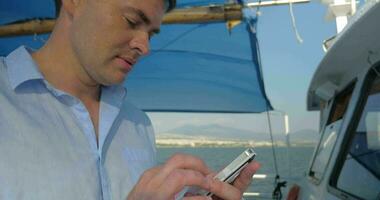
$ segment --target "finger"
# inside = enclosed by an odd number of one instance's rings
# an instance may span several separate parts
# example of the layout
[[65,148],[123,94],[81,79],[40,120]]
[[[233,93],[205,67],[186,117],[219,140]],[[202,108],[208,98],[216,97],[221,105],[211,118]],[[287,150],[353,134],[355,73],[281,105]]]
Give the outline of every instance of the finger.
[[178,153],[173,156],[167,161],[165,165],[169,171],[171,171],[170,168],[177,168],[192,169],[200,172],[206,175],[213,172],[209,169],[203,160],[197,157],[191,155],[185,154],[180,154]]
[[190,197],[185,197],[181,200],[212,200],[212,198],[207,196],[194,196]]
[[233,183],[233,185],[243,193],[248,187],[251,183],[252,181],[252,177],[260,167],[260,164],[258,163],[259,162],[253,161],[246,166],[235,180]]
[[242,195],[242,192],[238,189],[228,183],[220,181],[221,180],[211,179],[210,180],[211,182],[210,189],[209,191],[218,197],[225,200],[234,200],[241,199]]
[[152,168],[151,168],[145,171],[144,172],[141,176],[139,180],[138,184],[145,185],[151,184],[148,182],[151,182],[154,177],[157,176],[162,169],[162,166],[157,166]]
[[208,178],[201,173],[197,171],[191,170],[181,169],[177,169],[173,171],[172,172],[172,173],[168,175],[166,181],[165,179],[165,183],[160,186],[159,191],[163,194],[163,198],[166,199],[178,193],[186,186],[197,186],[206,190],[209,190],[210,186],[210,183]]
[[185,154],[176,154],[170,158],[164,165],[158,176],[156,176],[154,181],[157,182],[163,182],[166,178],[173,170],[178,169],[189,169],[197,171],[205,175],[206,175],[212,172],[201,159],[194,156],[189,155]]
[[[158,167],[151,168],[145,171],[144,172],[140,177],[138,181],[131,191],[128,196],[128,199],[139,199],[135,197],[139,196],[141,194],[150,192],[149,189],[153,187],[148,186],[151,185],[150,180],[151,180],[153,176],[159,172],[162,167],[160,166],[156,166]],[[145,191],[141,191],[144,190],[145,188]]]

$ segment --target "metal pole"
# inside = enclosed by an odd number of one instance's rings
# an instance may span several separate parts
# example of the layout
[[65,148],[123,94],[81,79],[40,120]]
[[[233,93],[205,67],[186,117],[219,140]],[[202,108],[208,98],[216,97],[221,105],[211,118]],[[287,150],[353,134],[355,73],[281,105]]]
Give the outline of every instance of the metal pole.
[[289,118],[287,114],[285,112],[284,114],[284,118],[285,132],[287,148],[287,153],[288,167],[289,171],[288,172],[288,176],[291,177],[291,167],[290,152],[291,143],[290,145],[289,125]]
[[295,4],[302,3],[308,3],[311,1],[309,0],[291,0],[293,1],[285,0],[276,0],[272,1],[267,1],[255,2],[247,3],[246,6],[249,7],[260,7],[267,6],[282,5],[286,5],[290,3],[297,3]]

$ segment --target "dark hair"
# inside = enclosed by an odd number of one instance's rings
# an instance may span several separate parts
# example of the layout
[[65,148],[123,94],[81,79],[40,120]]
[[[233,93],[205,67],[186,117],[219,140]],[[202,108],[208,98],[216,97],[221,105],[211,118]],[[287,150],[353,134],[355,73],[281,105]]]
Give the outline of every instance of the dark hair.
[[60,10],[61,6],[61,0],[54,0],[55,2],[55,10],[56,14],[55,12],[57,18],[59,15]]
[[[164,0],[165,2],[165,4],[166,12],[170,12],[172,10],[176,7],[176,0]],[[56,16],[58,17],[61,6],[61,0],[53,0],[55,1],[56,11]]]
[[176,0],[165,0],[165,4],[169,3],[168,4],[166,7],[167,7],[166,12],[170,12],[172,10],[176,7]]

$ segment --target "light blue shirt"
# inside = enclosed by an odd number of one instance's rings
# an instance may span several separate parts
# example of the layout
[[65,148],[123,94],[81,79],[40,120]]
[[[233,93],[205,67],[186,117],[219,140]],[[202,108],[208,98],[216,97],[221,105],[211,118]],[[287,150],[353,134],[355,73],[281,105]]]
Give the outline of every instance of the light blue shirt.
[[89,113],[80,100],[66,93],[55,88],[44,79],[28,50],[24,47],[20,47],[5,58],[0,57],[0,200],[19,200],[24,199],[33,200],[52,199],[56,200],[65,199],[95,200],[96,199],[113,200],[125,199],[139,178],[142,172],[156,164],[154,135],[151,123],[147,115],[128,102],[125,89],[121,86],[102,87],[99,118],[99,148],[97,144],[94,129]]

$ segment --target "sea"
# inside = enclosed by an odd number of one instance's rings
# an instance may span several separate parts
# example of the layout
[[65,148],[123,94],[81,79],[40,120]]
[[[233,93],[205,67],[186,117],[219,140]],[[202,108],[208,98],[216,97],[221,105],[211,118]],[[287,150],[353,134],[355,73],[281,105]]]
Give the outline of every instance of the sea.
[[[275,176],[279,175],[282,181],[287,181],[287,187],[282,190],[284,194],[295,182],[306,175],[314,149],[312,146],[302,147],[297,146],[289,148],[285,147],[274,147],[274,151],[272,147],[258,147],[254,148],[257,154],[255,158],[262,166],[256,174],[265,174],[269,177],[265,179],[254,179],[252,183],[249,187],[246,192],[254,193],[259,192],[263,195],[263,199],[271,197],[273,191],[275,186]],[[171,156],[176,153],[184,153],[197,156],[204,160],[210,168],[216,171],[220,170],[247,148],[245,147],[158,147],[158,162],[161,164],[165,162]],[[257,200],[262,198],[253,198]]]

